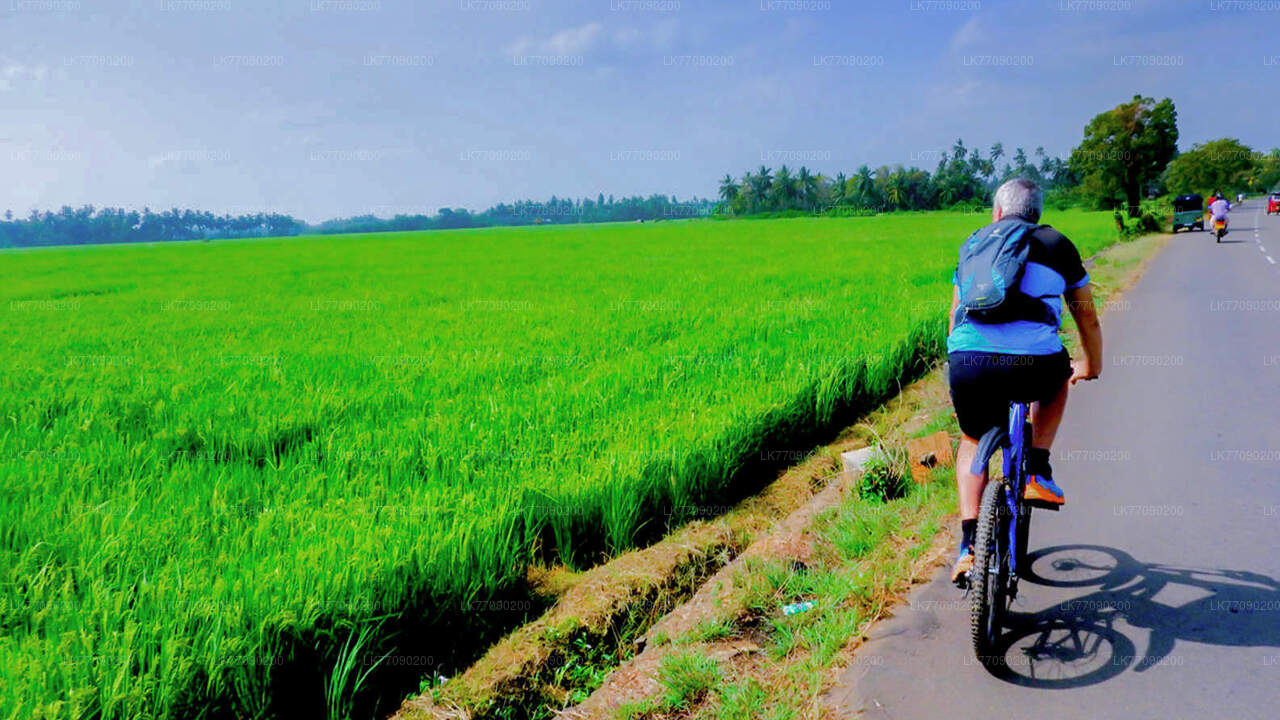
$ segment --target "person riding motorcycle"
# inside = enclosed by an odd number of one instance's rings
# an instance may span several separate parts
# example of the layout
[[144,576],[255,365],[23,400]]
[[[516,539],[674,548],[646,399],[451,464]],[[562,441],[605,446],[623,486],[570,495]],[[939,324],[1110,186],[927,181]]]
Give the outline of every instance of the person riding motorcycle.
[[[1208,208],[1211,218],[1212,225],[1216,227],[1216,223],[1221,220],[1224,224],[1225,229],[1228,222],[1227,216],[1231,208],[1230,202],[1225,199],[1221,192],[1216,192],[1213,197],[1214,198]],[[1224,228],[1224,235],[1226,231]]]

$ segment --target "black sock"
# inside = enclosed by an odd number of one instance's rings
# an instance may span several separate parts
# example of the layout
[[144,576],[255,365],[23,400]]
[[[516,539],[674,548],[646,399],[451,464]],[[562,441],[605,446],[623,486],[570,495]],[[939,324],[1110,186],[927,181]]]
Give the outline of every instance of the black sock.
[[961,546],[965,548],[972,548],[976,531],[977,519],[970,519],[968,520],[961,520]]
[[1052,473],[1050,465],[1050,452],[1048,449],[1036,448],[1032,447],[1029,452],[1027,459],[1027,473],[1044,477],[1052,477]]

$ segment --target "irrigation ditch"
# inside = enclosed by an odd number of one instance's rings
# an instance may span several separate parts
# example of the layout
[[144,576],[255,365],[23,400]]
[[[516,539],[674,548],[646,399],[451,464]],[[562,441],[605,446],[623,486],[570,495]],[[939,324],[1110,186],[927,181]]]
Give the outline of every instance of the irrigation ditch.
[[[581,574],[544,615],[519,628],[491,648],[481,648],[477,661],[443,684],[406,701],[394,717],[401,720],[485,719],[540,720],[587,699],[615,669],[629,662],[649,646],[655,624],[725,577],[723,573],[746,555],[772,548],[765,538],[790,537],[816,513],[838,501],[847,479],[840,470],[839,453],[868,445],[866,437],[848,432],[851,426],[933,368],[941,351],[932,328],[913,334],[902,352],[899,379],[866,395],[850,398],[832,409],[825,423],[806,427],[793,421],[778,426],[759,443],[755,461],[747,459],[736,469],[731,485],[738,492],[714,497],[727,511],[717,517],[689,521],[642,549],[626,553]],[[796,465],[792,448],[807,447],[807,459]],[[813,394],[795,403],[812,402],[818,391],[816,385]]]

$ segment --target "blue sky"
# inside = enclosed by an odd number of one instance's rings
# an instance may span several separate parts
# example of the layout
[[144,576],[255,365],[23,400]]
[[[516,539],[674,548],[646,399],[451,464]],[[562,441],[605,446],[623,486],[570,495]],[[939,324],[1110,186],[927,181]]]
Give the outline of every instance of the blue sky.
[[956,141],[1068,153],[1089,117],[1138,93],[1175,99],[1183,147],[1227,135],[1263,149],[1278,146],[1276,90],[1280,88],[1280,2],[1103,0],[1099,2],[956,0],[698,2],[694,0],[272,0],[0,0],[0,206],[19,213],[69,204],[201,208],[220,211],[276,210],[313,221],[352,214],[434,211],[443,206],[482,208],[501,200],[606,194],[714,195],[718,177],[758,166],[801,165],[830,174],[866,163],[935,166],[938,152]]

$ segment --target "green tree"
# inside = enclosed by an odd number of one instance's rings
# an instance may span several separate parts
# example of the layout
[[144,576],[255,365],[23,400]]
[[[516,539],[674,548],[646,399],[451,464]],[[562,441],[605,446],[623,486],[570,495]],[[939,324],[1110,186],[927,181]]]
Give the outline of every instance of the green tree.
[[1254,171],[1251,175],[1250,189],[1265,192],[1275,192],[1280,191],[1280,148],[1274,148],[1265,155],[1258,153]]
[[933,176],[934,192],[944,205],[962,202],[976,198],[980,199],[985,198],[987,191],[986,185],[980,177],[985,170],[986,163],[982,161],[979,154],[967,152],[962,140],[957,140],[950,156],[944,154]]
[[899,171],[890,173],[885,185],[885,193],[887,201],[896,209],[900,209],[906,206],[906,194],[903,179],[903,174]]
[[812,211],[817,204],[819,187],[818,177],[810,173],[807,167],[802,166],[799,171],[796,178],[796,185],[798,197],[802,208],[807,211]]
[[1131,217],[1137,217],[1143,189],[1159,177],[1176,154],[1178,134],[1176,108],[1169,98],[1157,102],[1149,97],[1135,96],[1132,101],[1117,106],[1094,117],[1085,128],[1083,142],[1071,152],[1071,169],[1082,179],[1082,192],[1102,208],[1124,202]]
[[740,191],[740,187],[731,175],[727,174],[720,180],[719,196],[726,205],[732,204]]
[[1219,190],[1232,193],[1248,188],[1255,165],[1257,154],[1237,140],[1228,137],[1193,146],[1191,150],[1178,156],[1169,163],[1164,179],[1167,189],[1175,194],[1215,192]]
[[993,175],[998,167],[999,162],[1004,156],[1005,152],[1002,142],[996,142],[991,147],[988,156],[988,163]]
[[851,179],[854,185],[854,201],[860,207],[866,209],[879,210],[880,200],[877,194],[874,174],[865,163],[858,168],[856,176]]
[[844,173],[840,171],[837,175],[832,186],[830,198],[832,205],[839,206],[845,203],[848,179]]
[[749,212],[758,212],[766,208],[769,191],[773,181],[773,177],[770,169],[762,165],[755,175],[748,174],[749,182],[743,181],[751,189],[748,198],[748,204]]
[[777,210],[784,210],[791,209],[797,194],[796,182],[789,169],[784,163],[775,174],[770,189],[770,196],[773,208]]

